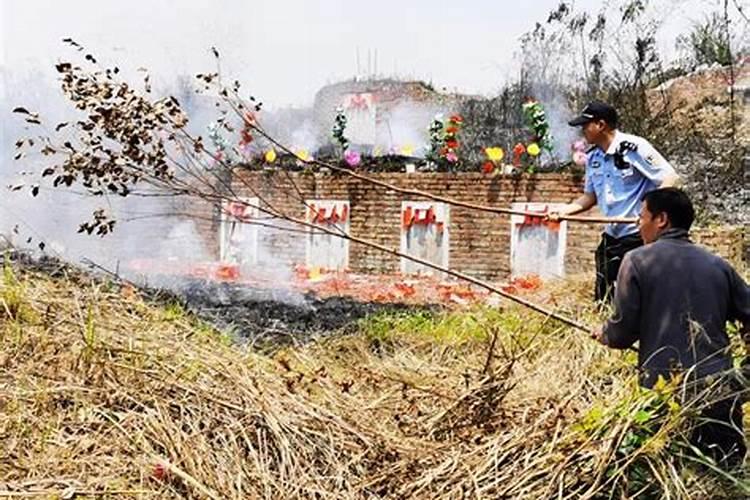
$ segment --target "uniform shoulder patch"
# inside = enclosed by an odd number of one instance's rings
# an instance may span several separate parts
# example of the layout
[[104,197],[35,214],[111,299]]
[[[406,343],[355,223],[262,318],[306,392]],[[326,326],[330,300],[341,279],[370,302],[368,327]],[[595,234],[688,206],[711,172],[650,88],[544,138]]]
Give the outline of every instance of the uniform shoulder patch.
[[628,141],[621,141],[616,152],[622,155],[628,152],[637,152],[638,146],[636,143]]

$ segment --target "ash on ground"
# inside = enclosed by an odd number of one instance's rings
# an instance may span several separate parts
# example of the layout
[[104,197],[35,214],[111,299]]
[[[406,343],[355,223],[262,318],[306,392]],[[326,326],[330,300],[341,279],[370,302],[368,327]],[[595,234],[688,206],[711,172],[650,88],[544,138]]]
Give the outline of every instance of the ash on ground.
[[192,313],[221,330],[232,333],[240,343],[259,350],[271,350],[290,345],[299,345],[334,333],[343,334],[355,333],[359,321],[373,314],[412,311],[438,311],[438,305],[417,306],[410,304],[361,302],[349,297],[341,296],[322,298],[310,293],[305,294],[281,289],[261,289],[242,285],[194,280],[184,284],[179,293]]

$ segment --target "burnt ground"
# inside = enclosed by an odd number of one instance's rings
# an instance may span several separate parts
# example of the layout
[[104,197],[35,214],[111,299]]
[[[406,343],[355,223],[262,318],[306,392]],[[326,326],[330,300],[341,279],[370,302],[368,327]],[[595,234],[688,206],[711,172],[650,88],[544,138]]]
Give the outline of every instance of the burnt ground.
[[322,298],[310,293],[306,294],[284,290],[266,290],[231,284],[193,280],[186,283],[179,294],[190,312],[220,329],[232,332],[240,342],[262,350],[272,350],[283,346],[302,344],[327,335],[356,333],[358,321],[374,314],[413,311],[437,311],[440,306],[420,306],[398,303],[366,303],[344,296]]
[[[322,298],[312,293],[303,293],[282,289],[266,289],[236,284],[186,278],[170,282],[168,288],[138,287],[143,297],[155,303],[167,304],[178,302],[197,317],[221,330],[230,332],[242,344],[265,351],[277,349],[285,346],[303,344],[328,335],[356,333],[359,320],[375,314],[414,311],[436,312],[442,308],[438,305],[419,305],[399,303],[388,303],[360,302],[350,297],[340,296]],[[42,273],[53,278],[64,278],[84,284],[92,280],[106,282],[116,286],[123,284],[134,285],[92,262],[87,263],[89,270],[48,256],[35,256],[27,252],[8,248],[2,257],[3,262],[6,258],[15,265],[29,271]]]

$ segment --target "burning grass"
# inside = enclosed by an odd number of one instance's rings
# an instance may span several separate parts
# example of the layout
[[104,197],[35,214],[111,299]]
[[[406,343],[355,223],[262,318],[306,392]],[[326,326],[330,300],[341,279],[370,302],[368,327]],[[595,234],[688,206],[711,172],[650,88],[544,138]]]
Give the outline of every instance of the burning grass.
[[[631,496],[662,498],[744,498],[749,490],[746,481],[682,463],[677,455],[688,453],[679,439],[688,405],[678,405],[669,386],[654,392],[639,392],[632,373],[632,354],[616,354],[594,344],[581,334],[523,310],[479,307],[463,311],[380,314],[361,321],[358,333],[332,336],[306,346],[286,347],[266,356],[235,345],[230,338],[192,316],[181,305],[150,302],[136,292],[59,269],[59,277],[6,266],[0,292],[0,495],[168,498],[620,498]],[[558,295],[572,304],[583,303],[589,287],[574,283]],[[593,321],[593,311],[570,306],[568,310]]]

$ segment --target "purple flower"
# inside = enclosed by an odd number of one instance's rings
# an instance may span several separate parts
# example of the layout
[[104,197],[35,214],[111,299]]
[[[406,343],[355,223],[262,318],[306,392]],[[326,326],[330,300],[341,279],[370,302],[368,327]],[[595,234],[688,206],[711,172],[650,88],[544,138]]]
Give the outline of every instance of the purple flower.
[[345,162],[351,167],[357,167],[361,162],[361,156],[358,152],[352,151],[345,151],[344,156]]

